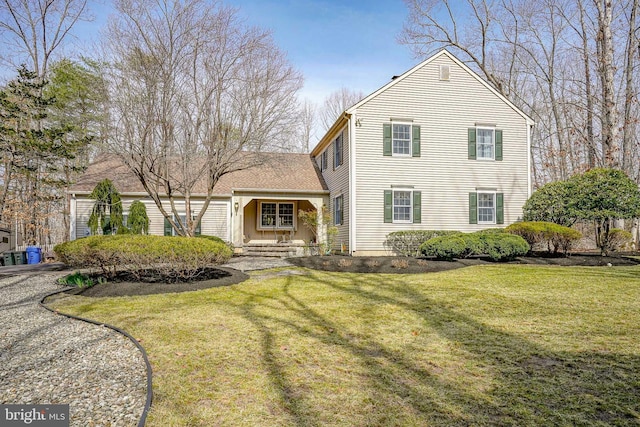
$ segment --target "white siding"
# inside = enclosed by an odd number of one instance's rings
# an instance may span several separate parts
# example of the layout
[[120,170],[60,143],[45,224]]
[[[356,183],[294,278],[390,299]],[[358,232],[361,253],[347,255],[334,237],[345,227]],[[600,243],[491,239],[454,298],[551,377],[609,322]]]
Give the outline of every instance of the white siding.
[[[330,190],[329,205],[332,221],[334,212],[334,201],[337,196],[343,195],[343,224],[337,226],[338,230],[338,234],[336,235],[334,249],[340,249],[343,244],[347,251],[349,247],[349,163],[350,156],[349,149],[349,135],[348,128],[344,127],[334,138],[331,144],[327,145],[328,154],[327,159],[328,163],[326,169],[322,174],[327,185]],[[334,169],[334,149],[335,139],[342,133],[343,143],[343,160],[342,165]],[[319,168],[321,154],[315,158]]]
[[[227,241],[230,241],[230,224],[229,219],[230,205],[229,199],[212,201],[209,206],[201,222],[201,233],[205,235],[212,235],[217,236]],[[142,198],[122,195],[123,213],[128,213],[131,203],[136,200],[140,200],[145,204],[150,223],[149,226],[149,234],[154,235],[164,235],[164,218],[157,206],[152,200]],[[89,230],[87,224],[94,202],[86,197],[78,196],[77,198],[76,213],[77,217],[76,226],[76,237],[81,237],[88,236]],[[194,214],[197,214],[202,207],[204,202],[201,200],[192,200],[191,204]],[[177,208],[180,213],[184,212],[184,202],[177,202]],[[162,200],[166,210],[171,209],[168,200]]]
[[[504,227],[522,216],[522,207],[528,197],[528,154],[527,137],[528,127],[524,118],[447,56],[442,55],[360,106],[355,113],[361,124],[357,131],[356,156],[357,179],[356,183],[358,212],[356,233],[357,251],[381,251],[388,232],[411,229],[445,229],[472,231],[488,227],[468,224],[468,193],[480,188],[494,189],[504,194]],[[412,186],[414,190],[422,192],[422,224],[384,224],[383,211],[383,192],[393,186]],[[391,118],[412,120],[414,125],[421,125],[421,157],[403,157],[383,156],[383,123],[389,123]],[[503,161],[468,160],[468,128],[474,127],[478,123],[491,123],[503,131]],[[439,79],[440,65],[450,65],[450,78],[447,82]],[[333,194],[334,187],[328,182]]]
[[89,235],[89,228],[87,225],[94,203],[94,201],[89,199],[78,197],[76,205],[76,238],[84,237]]

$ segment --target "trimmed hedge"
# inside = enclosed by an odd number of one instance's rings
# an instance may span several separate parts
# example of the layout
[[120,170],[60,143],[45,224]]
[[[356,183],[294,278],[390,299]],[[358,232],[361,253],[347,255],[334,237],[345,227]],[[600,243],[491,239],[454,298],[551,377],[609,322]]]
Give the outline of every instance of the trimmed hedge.
[[527,221],[512,224],[505,229],[506,232],[519,236],[525,239],[532,248],[537,244],[545,244],[549,252],[556,253],[561,250],[565,255],[582,236],[580,232],[571,228],[549,222],[541,221]]
[[469,251],[466,240],[461,237],[462,233],[454,235],[442,236],[433,238],[423,243],[420,247],[422,253],[427,256],[432,256],[438,259],[451,260],[458,258],[465,258],[469,255]]
[[187,279],[196,276],[201,269],[226,262],[232,256],[232,251],[226,244],[208,239],[200,239],[187,237],[136,235],[127,235],[101,236],[92,236],[56,245],[54,251],[59,260],[73,267],[100,269],[105,276],[112,277],[120,270],[127,270],[139,278],[143,273],[148,276],[150,271],[155,272],[161,277]]
[[421,252],[426,256],[432,256],[438,259],[450,260],[457,259],[466,258],[470,256],[486,256],[495,261],[502,261],[514,259],[515,257],[525,255],[529,250],[529,245],[524,239],[518,236],[493,230],[484,230],[472,233],[460,233],[453,235],[437,237],[429,240],[421,245]]
[[498,234],[488,235],[484,238],[485,242],[484,252],[488,257],[494,261],[506,261],[515,259],[516,257],[525,255],[529,252],[530,248],[529,244],[521,237],[516,235],[512,235],[507,233]]
[[421,252],[420,248],[423,243],[433,238],[448,235],[460,234],[460,231],[438,230],[409,230],[405,231],[400,231],[389,233],[386,238],[385,245],[396,254],[402,256],[410,256],[412,257],[419,256]]
[[224,240],[221,238],[217,236],[205,235],[199,235],[194,237],[207,239],[218,243],[226,244]]

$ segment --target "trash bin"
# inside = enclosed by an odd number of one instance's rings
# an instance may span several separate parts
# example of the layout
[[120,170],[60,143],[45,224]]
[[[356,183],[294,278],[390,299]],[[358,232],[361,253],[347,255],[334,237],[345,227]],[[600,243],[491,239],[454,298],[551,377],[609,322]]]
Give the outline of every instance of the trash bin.
[[19,265],[26,264],[27,262],[26,252],[22,251],[14,251],[13,254],[15,265]]
[[27,264],[39,264],[41,261],[41,252],[43,250],[39,247],[32,246],[28,246],[26,249]]
[[4,254],[3,252],[3,257],[4,265],[7,266],[15,265],[13,254],[12,252],[5,252]]

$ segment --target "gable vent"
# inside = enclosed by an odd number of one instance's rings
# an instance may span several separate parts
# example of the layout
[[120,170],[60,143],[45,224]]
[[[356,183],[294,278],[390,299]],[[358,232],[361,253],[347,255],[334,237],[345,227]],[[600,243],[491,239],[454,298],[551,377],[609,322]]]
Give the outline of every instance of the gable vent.
[[443,81],[449,81],[450,79],[450,69],[449,65],[440,65],[440,80]]

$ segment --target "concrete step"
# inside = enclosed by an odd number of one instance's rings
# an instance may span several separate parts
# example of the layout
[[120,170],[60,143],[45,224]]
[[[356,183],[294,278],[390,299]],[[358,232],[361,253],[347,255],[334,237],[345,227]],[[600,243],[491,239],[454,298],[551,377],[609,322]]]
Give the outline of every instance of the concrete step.
[[265,244],[248,244],[243,246],[243,251],[241,255],[246,256],[280,257],[288,257],[297,256],[299,245]]
[[296,256],[296,252],[270,252],[263,251],[259,252],[244,252],[239,256],[245,256],[250,257],[248,256],[260,257],[283,258],[287,258]]

